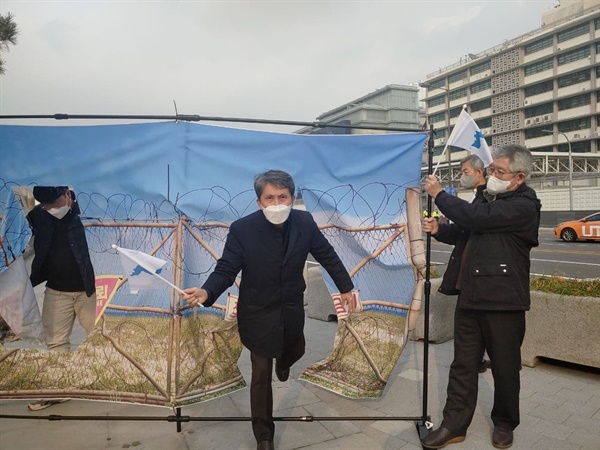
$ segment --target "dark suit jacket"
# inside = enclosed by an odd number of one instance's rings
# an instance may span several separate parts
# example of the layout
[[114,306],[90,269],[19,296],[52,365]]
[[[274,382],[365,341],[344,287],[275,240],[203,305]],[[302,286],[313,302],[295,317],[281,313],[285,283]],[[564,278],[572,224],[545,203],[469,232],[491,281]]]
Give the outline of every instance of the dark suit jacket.
[[330,244],[318,228],[310,213],[292,209],[289,219],[290,233],[287,251],[284,256],[279,236],[281,231],[265,219],[264,213],[260,210],[232,223],[221,258],[217,262],[216,268],[202,287],[212,294],[205,306],[210,306],[234,281],[241,269],[241,281],[237,312],[239,332],[243,344],[251,351],[267,357],[279,357],[282,352],[283,341],[292,342],[303,337],[304,318],[303,295],[305,288],[303,269],[309,252],[326,269],[341,293],[352,290],[353,284],[346,269]]

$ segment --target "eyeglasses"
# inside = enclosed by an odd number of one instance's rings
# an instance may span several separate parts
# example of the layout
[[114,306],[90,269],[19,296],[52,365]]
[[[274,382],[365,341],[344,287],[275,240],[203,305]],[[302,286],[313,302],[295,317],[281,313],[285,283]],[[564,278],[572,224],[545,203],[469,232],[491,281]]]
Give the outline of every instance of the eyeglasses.
[[495,176],[500,179],[501,179],[506,175],[518,173],[519,172],[506,172],[500,169],[497,169],[491,166],[486,168],[486,173],[491,176]]

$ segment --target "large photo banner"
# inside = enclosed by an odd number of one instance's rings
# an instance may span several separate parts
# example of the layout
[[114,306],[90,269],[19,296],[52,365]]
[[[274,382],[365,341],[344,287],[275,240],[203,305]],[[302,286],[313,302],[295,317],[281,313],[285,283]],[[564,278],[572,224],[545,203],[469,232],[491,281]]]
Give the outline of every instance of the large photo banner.
[[[163,283],[133,289],[133,279],[142,273],[135,267],[125,267],[114,246],[145,253],[165,262],[160,274],[176,287],[198,286],[204,282],[222,251],[230,223],[256,210],[253,176],[270,168],[288,171],[297,183],[297,206],[310,211],[352,276],[363,309],[340,319],[334,352],[326,361],[313,363],[302,378],[341,394],[356,397],[379,397],[406,340],[411,308],[418,311],[420,272],[416,269],[408,238],[407,191],[419,185],[425,133],[311,136],[242,130],[196,124],[168,123],[98,126],[0,126],[2,161],[0,168],[0,194],[10,199],[10,223],[3,221],[2,238],[6,256],[0,275],[9,274],[12,285],[22,288],[0,293],[0,314],[12,317],[19,341],[0,346],[0,398],[83,398],[176,406],[220,396],[246,385],[236,364],[242,349],[235,320],[226,320],[227,292],[210,308],[194,308],[181,301],[178,291]],[[39,342],[39,318],[24,269],[30,232],[25,216],[32,205],[31,189],[36,185],[69,185],[76,193],[97,280],[97,320],[95,330],[69,353],[48,352]],[[335,305],[335,288],[329,277],[320,275],[331,305]],[[238,292],[235,284],[229,291],[230,302]],[[420,230],[418,204],[414,229]],[[20,318],[27,316],[29,329]]]

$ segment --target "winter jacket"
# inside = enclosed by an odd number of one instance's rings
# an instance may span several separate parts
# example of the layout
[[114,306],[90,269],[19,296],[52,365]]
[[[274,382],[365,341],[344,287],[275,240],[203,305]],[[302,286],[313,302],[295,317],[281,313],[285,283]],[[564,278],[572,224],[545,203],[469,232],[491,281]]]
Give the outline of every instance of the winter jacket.
[[[440,224],[437,235],[433,236],[436,240],[448,244],[455,246],[452,252],[440,286],[438,291],[447,295],[456,295],[460,292],[456,287],[458,279],[463,252],[469,237],[469,229],[454,224]],[[484,200],[483,193],[486,185],[482,185],[477,188],[476,196],[471,203],[479,203]]]
[[[30,277],[33,287],[47,280],[43,273],[43,267],[51,246],[54,232],[54,225],[57,220],[39,205],[28,213],[27,218],[34,234],[34,249],[35,255],[32,265]],[[62,220],[69,221],[67,235],[68,240],[74,257],[88,297],[92,296],[95,291],[95,276],[89,253],[84,227],[78,214],[71,210]]]
[[485,310],[529,310],[530,306],[530,249],[539,245],[538,234],[541,204],[536,195],[535,191],[523,183],[516,191],[497,195],[490,200],[486,199],[479,203],[470,203],[441,191],[434,200],[442,213],[457,225],[470,231],[469,237],[463,253],[457,284],[460,290],[457,306],[463,308]]

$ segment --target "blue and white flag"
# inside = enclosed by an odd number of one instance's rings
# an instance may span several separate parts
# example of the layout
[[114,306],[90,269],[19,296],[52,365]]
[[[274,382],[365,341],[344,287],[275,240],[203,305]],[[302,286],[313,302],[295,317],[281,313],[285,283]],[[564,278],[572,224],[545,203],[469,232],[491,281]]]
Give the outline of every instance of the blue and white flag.
[[161,275],[167,262],[163,260],[140,251],[113,246],[121,256],[121,263],[127,277],[131,294],[137,294],[140,289],[154,289],[163,288],[166,280],[163,279]]
[[483,134],[471,116],[463,109],[460,114],[452,132],[447,140],[447,144],[467,150],[476,155],[483,161],[485,167],[489,166],[492,162],[492,156]]

